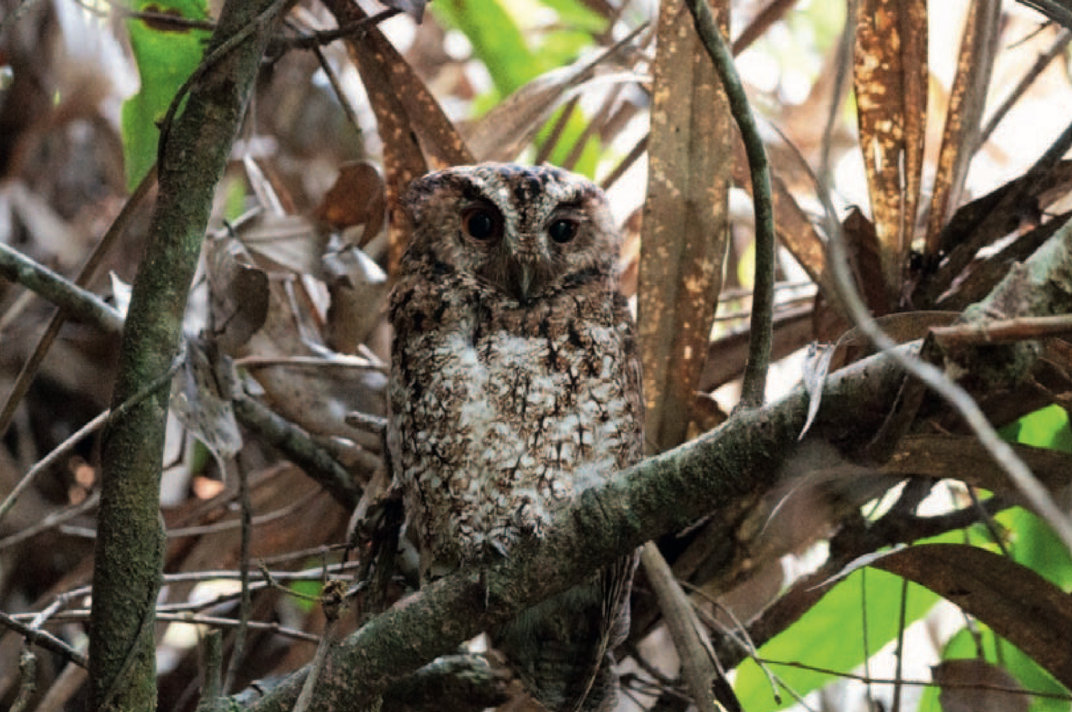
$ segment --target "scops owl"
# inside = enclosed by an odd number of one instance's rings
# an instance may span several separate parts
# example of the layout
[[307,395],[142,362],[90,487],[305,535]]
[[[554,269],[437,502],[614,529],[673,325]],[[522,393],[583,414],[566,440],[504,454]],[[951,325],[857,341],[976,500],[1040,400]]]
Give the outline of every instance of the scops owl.
[[[641,378],[632,317],[617,284],[621,241],[602,191],[584,178],[556,168],[490,163],[435,172],[414,182],[403,199],[413,230],[391,301],[390,317],[395,333],[390,374],[388,443],[394,476],[403,489],[409,521],[420,544],[422,580],[432,580],[464,565],[510,555],[512,544],[525,537],[539,537],[556,511],[582,490],[602,483],[643,454]],[[550,710],[606,710],[614,707],[617,685],[607,651],[623,637],[634,557],[626,557],[581,584],[529,610],[490,636],[538,701]]]

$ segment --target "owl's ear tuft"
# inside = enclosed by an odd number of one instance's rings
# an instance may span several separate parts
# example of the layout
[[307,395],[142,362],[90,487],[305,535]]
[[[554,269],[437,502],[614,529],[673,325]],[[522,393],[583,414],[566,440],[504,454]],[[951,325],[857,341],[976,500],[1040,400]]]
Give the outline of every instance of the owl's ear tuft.
[[434,186],[430,185],[428,181],[423,178],[418,178],[410,183],[406,190],[402,193],[401,202],[413,225],[421,221],[423,210],[429,197],[434,190]]

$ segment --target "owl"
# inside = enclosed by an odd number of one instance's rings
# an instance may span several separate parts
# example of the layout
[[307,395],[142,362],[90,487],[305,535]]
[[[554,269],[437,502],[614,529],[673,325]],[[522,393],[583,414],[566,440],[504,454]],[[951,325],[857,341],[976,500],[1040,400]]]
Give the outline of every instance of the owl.
[[[584,178],[557,168],[488,163],[439,171],[414,181],[403,199],[413,230],[390,302],[390,320],[395,331],[389,383],[388,447],[395,481],[403,490],[408,520],[420,549],[422,581],[432,580],[462,567],[509,555],[516,541],[542,535],[557,511],[585,489],[599,484],[641,458],[643,451],[641,377],[632,317],[617,282],[621,241],[602,191]],[[608,710],[614,707],[617,687],[608,652],[624,636],[634,557],[625,557],[579,585],[540,604],[490,634],[535,698],[549,710]]]

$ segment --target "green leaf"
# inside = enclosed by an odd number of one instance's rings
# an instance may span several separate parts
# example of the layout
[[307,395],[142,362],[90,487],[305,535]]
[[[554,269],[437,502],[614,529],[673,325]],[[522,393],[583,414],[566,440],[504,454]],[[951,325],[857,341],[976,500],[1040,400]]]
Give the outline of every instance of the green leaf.
[[559,22],[563,25],[593,33],[603,32],[607,25],[607,19],[593,10],[582,2],[575,0],[541,0],[541,4],[554,10],[558,16]]
[[463,33],[472,45],[474,57],[483,63],[487,69],[497,92],[501,96],[506,96],[543,71],[539,61],[528,45],[522,32],[514,20],[497,0],[447,0],[433,3],[429,6],[437,18],[447,26],[456,28]]
[[1064,452],[1072,452],[1072,430],[1067,412],[1061,406],[1051,405],[1024,416],[1002,429],[1001,434],[1007,439],[1031,446],[1047,448]]
[[[445,0],[429,6],[440,22],[463,33],[472,45],[474,57],[487,67],[495,92],[474,102],[476,113],[486,111],[495,102],[545,72],[572,62],[582,50],[593,43],[591,33],[605,28],[606,20],[574,0],[545,0],[544,4],[555,10],[564,28],[544,33],[538,46],[531,46],[513,13],[531,12],[534,8],[523,3],[510,5],[510,12],[497,0]],[[587,125],[587,119],[578,113],[569,118],[560,140],[549,157],[551,163],[561,166]],[[574,170],[592,178],[602,149],[598,138],[592,137],[585,145]],[[557,111],[534,141],[538,146],[544,142],[558,115]]]
[[1009,547],[1011,559],[1031,569],[1050,582],[1066,591],[1072,590],[1072,558],[1069,551],[1048,525],[1032,513],[1024,509],[1018,507],[1002,513],[996,517],[999,523],[1005,525],[1012,532]]
[[[867,653],[872,655],[897,636],[900,626],[902,578],[876,569],[860,569],[838,584],[790,628],[767,643],[759,651],[762,658],[773,661],[796,662],[815,667],[848,672],[864,662]],[[795,704],[793,697],[781,690],[781,704],[776,703],[765,675],[753,661],[749,660],[739,665],[735,688],[743,708],[751,712],[768,712]],[[834,680],[829,674],[771,664],[771,670],[797,693],[804,695]],[[938,596],[926,589],[910,583],[906,589],[905,626],[922,618],[938,600]],[[863,612],[866,608],[867,651],[864,646],[864,625]]]
[[318,605],[316,600],[321,594],[323,587],[322,583],[318,581],[308,580],[294,581],[289,586],[290,589],[299,595],[292,598],[295,606],[305,613],[309,613]]
[[[126,23],[140,80],[139,91],[125,102],[122,109],[121,124],[128,189],[133,190],[155,162],[159,137],[158,121],[162,120],[177,91],[199,64],[205,43],[210,35],[209,31],[176,26],[160,20],[129,19]],[[129,4],[133,11],[169,15],[190,20],[208,20],[208,13],[206,0],[135,0]]]

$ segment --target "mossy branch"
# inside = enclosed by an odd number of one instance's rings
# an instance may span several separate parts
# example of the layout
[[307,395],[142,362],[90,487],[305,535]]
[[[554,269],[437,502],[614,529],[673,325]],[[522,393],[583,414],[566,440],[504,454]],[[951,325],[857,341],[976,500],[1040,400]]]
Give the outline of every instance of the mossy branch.
[[[117,407],[168,369],[179,350],[186,302],[216,190],[247,105],[271,26],[263,22],[249,33],[250,24],[279,1],[239,2],[232,0],[224,6],[207,56],[241,32],[249,35],[213,64],[190,91],[183,111],[176,117],[159,169],[159,197],[152,216],[145,253],[136,276],[122,343],[113,403]],[[103,443],[101,500],[95,553],[90,670],[93,710],[153,710],[157,704],[153,615],[163,564],[164,540],[159,511],[159,484],[169,392],[165,384],[112,422]]]
[[[712,563],[719,581],[727,582],[741,566],[744,553],[735,543],[738,526],[760,500],[793,473],[784,466],[798,450],[798,437],[807,418],[808,396],[801,385],[782,400],[764,409],[742,410],[716,430],[625,471],[601,488],[589,490],[559,516],[543,540],[526,542],[482,572],[466,571],[444,578],[399,603],[339,643],[317,684],[318,698],[313,710],[367,709],[388,684],[477,634],[514,617],[519,611],[578,582],[591,571],[653,539],[681,530],[704,517],[720,529],[719,536],[728,542],[722,561]],[[899,360],[918,357],[919,341],[897,347],[898,354],[881,353],[840,370],[826,379],[819,413],[808,436],[828,443],[849,455],[864,448],[885,419],[905,377]],[[1017,304],[1017,316],[1043,316],[1072,309],[1072,253],[1065,245],[1072,233],[1072,226],[1062,230],[996,289],[986,303]],[[259,711],[290,709],[306,674],[301,670],[249,708]],[[983,391],[1011,384],[978,382]],[[975,318],[985,318],[981,310],[970,311]],[[974,364],[960,363],[971,372]]]

